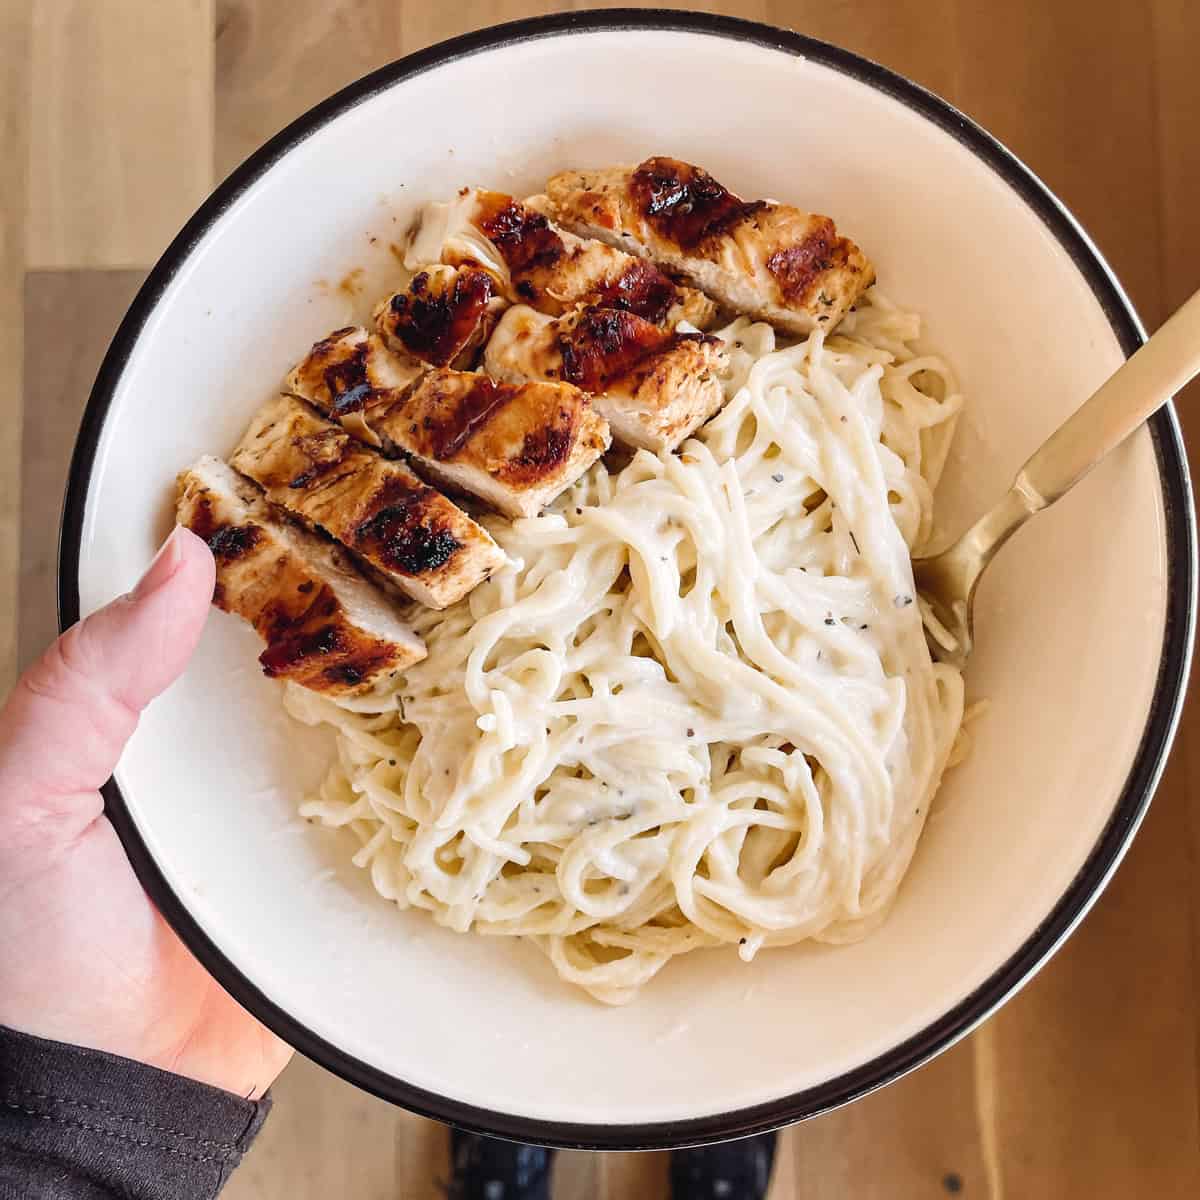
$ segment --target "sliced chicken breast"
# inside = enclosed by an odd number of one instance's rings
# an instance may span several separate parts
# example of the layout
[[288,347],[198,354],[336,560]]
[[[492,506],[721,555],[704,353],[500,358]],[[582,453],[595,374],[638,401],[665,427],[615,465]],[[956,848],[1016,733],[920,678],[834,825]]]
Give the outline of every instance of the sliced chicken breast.
[[555,227],[535,205],[544,197],[523,204],[507,194],[464,187],[449,204],[427,204],[410,230],[405,262],[410,269],[419,270],[429,262],[475,266],[489,272],[508,301],[527,304],[541,312],[559,316],[583,302],[601,302],[630,312],[670,330],[682,319],[704,329],[716,319],[716,305],[699,291],[680,285],[651,264],[595,239],[580,237]]
[[[303,363],[287,377],[291,391],[340,423],[355,437],[393,457],[407,457],[433,482],[477,497],[509,517],[532,516],[578,478],[608,447],[612,438],[606,421],[592,407],[588,396],[570,384],[535,382],[500,384],[486,376],[444,368],[431,370],[408,388],[372,389],[353,382],[347,391],[337,390],[348,381],[309,369]],[[335,345],[349,358],[371,339],[363,329],[344,334]]]
[[587,395],[570,384],[542,382],[499,383],[485,375],[438,369],[429,373],[391,408],[375,417],[372,427],[385,444],[409,456],[421,472],[449,488],[468,492],[509,517],[532,517],[587,470],[607,449],[612,438],[607,422],[593,408]]
[[260,659],[266,675],[289,680],[332,697],[356,696],[387,683],[394,675],[427,656],[425,647],[401,619],[393,605],[356,570],[345,551],[273,512],[259,489],[219,459],[206,455],[178,478],[177,519],[207,541],[217,564],[213,604],[248,621],[268,644]]
[[412,385],[427,370],[426,366],[412,359],[403,359],[391,353],[381,338],[361,327],[351,326],[336,330],[314,344],[309,353],[285,378],[284,390],[289,394],[306,399],[323,413],[345,424],[350,431],[368,444],[379,445],[369,430],[369,414],[394,402],[396,395]]
[[555,319],[521,304],[508,310],[485,350],[484,365],[489,374],[505,382],[526,379],[565,380],[590,393],[594,407],[609,421],[614,438],[629,445],[657,452],[672,449],[720,408],[724,395],[719,377],[729,359],[721,339],[701,334],[673,334],[626,311],[600,307],[584,308]]
[[374,312],[376,327],[390,350],[399,356],[437,367],[454,366],[465,369],[470,367],[507,304],[490,272],[471,266],[434,265],[424,267],[415,274],[406,288],[383,301]]
[[856,244],[838,235],[833,220],[772,201],[743,201],[699,168],[672,158],[654,157],[635,167],[622,166],[592,171],[567,171],[553,177],[547,184],[547,209],[555,221],[576,233],[594,237],[646,257],[679,274],[726,305],[768,321],[791,333],[806,334],[818,328],[831,331],[874,279],[873,268]]
[[381,578],[420,603],[439,610],[459,600],[505,561],[504,554],[484,529],[402,463],[389,461],[362,445],[294,396],[280,396],[263,406],[231,458],[232,466],[258,483],[273,502],[344,543]]

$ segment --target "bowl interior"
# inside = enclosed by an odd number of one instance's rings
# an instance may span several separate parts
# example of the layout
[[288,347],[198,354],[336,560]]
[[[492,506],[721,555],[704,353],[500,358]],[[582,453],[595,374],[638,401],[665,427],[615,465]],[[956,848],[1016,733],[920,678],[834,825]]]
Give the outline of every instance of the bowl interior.
[[[268,998],[336,1050],[439,1096],[522,1118],[627,1126],[723,1114],[813,1087],[878,1057],[935,1022],[1000,968],[1035,931],[1076,876],[1113,813],[1147,722],[1163,643],[1167,587],[1165,516],[1152,439],[1144,430],[1005,550],[983,587],[968,693],[991,703],[974,727],[973,755],[949,777],[892,917],[878,933],[856,947],[775,950],[744,966],[730,952],[699,952],[670,965],[633,1005],[607,1010],[562,985],[534,947],[449,933],[383,902],[348,862],[349,844],[298,821],[295,804],[320,774],[330,743],[284,718],[276,686],[258,675],[256,637],[233,618],[214,612],[193,666],[144,717],[116,775],[133,823],[168,883],[222,954]],[[954,529],[1001,493],[1024,458],[1123,358],[1113,331],[1087,282],[1050,230],[1013,188],[969,148],[905,104],[831,67],[760,45],[689,32],[642,30],[529,39],[449,61],[375,93],[302,139],[217,217],[166,287],[130,353],[99,441],[84,518],[78,583],[85,612],[131,584],[167,529],[174,473],[202,452],[228,452],[253,410],[315,338],[366,313],[397,273],[391,250],[415,205],[472,182],[519,193],[538,189],[552,170],[670,153],[702,164],[742,195],[778,197],[830,215],[874,258],[884,292],[927,316],[927,339],[957,367],[969,401],[941,498],[941,525]]]

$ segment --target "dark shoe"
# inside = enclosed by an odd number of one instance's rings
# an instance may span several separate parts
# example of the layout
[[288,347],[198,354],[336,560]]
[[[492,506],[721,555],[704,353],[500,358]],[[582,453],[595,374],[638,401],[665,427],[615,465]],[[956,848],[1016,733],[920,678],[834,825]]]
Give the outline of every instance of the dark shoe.
[[452,1178],[447,1189],[448,1200],[550,1200],[550,1174],[554,1153],[541,1147],[499,1140],[455,1130],[451,1131]]
[[770,1133],[699,1148],[671,1152],[670,1161],[671,1200],[766,1200],[775,1155],[777,1134]]

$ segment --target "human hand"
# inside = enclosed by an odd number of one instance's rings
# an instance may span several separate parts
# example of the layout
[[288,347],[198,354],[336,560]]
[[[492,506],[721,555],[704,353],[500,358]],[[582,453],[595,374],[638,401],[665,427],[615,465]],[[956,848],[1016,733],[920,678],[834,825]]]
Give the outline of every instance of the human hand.
[[105,1050],[254,1098],[261,1095],[284,1067],[293,1052],[231,999],[189,953],[144,894],[106,817],[98,787],[110,776],[143,708],[182,672],[201,634],[214,588],[214,562],[203,540],[178,527],[132,593],[119,598],[69,630],[22,676],[0,714],[0,1024],[43,1037]]

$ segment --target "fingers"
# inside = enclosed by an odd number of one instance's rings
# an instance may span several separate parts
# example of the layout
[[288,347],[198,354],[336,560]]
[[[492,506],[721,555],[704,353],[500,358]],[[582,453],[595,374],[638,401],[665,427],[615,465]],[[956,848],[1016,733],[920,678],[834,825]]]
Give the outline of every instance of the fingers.
[[185,528],[176,528],[132,593],[115,600],[70,629],[22,676],[0,715],[0,825],[7,817],[48,807],[63,812],[62,800],[78,802],[77,816],[87,823],[99,810],[99,796],[90,796],[111,774],[143,708],[182,672],[203,629],[213,590],[215,565],[206,544]]

